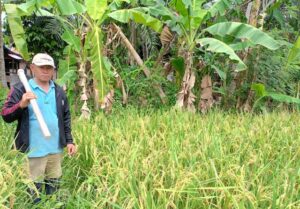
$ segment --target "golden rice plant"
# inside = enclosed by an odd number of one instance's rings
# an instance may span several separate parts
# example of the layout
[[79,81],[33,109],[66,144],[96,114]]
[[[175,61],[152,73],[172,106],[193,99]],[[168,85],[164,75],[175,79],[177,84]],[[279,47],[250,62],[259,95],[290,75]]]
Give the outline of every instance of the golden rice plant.
[[[299,113],[290,114],[285,112],[262,115],[240,114],[227,113],[215,111],[205,115],[182,112],[175,110],[138,110],[129,108],[114,111],[112,115],[106,116],[100,113],[90,121],[73,120],[73,134],[78,147],[77,156],[70,158],[66,156],[64,162],[64,172],[62,188],[62,197],[58,200],[64,203],[67,208],[106,208],[143,209],[160,208],[164,209],[234,208],[300,208],[300,132],[298,123]],[[15,183],[15,189],[4,189],[7,194],[14,195],[18,192],[24,201],[26,195],[20,191],[24,190],[19,183]],[[58,199],[49,199],[43,207],[54,208]],[[16,208],[22,208],[21,201],[17,197],[14,204]],[[3,156],[10,156],[12,151],[2,149]],[[14,169],[9,160],[5,161],[7,169]],[[12,139],[3,139],[7,145],[11,143]],[[5,194],[1,192],[1,200],[5,200]],[[0,202],[9,208],[8,202]],[[18,182],[14,176],[11,182]]]

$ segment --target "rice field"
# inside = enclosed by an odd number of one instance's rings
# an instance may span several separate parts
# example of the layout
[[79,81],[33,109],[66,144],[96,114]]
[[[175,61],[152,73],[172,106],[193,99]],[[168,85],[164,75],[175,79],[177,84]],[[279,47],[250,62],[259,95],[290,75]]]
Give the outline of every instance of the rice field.
[[23,169],[24,155],[12,150],[14,125],[0,122],[0,208],[63,208],[154,209],[186,209],[277,208],[300,208],[300,140],[299,113],[288,113],[284,112],[258,115],[226,113],[218,111],[214,111],[206,115],[188,113],[174,110],[162,111],[153,110],[141,111],[129,108],[117,110],[112,115],[106,116],[100,113],[89,122],[73,118],[73,134],[78,147],[78,152],[76,156],[72,157],[65,156],[63,164],[63,173],[62,184],[60,192],[50,198],[42,195],[42,202],[38,205],[32,205],[26,192],[26,185],[30,184]]

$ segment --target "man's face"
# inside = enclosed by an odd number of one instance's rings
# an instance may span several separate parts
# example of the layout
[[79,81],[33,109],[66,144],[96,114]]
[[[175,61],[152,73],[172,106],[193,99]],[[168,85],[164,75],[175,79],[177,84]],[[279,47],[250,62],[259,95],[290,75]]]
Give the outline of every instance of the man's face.
[[52,79],[54,72],[54,68],[52,66],[46,65],[42,66],[38,66],[34,64],[31,64],[31,69],[36,79],[41,82],[48,82]]

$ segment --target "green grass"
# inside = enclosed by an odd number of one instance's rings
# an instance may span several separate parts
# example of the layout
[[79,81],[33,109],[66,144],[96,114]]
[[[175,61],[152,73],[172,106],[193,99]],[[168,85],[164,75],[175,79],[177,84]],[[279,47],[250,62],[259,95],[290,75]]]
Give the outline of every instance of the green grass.
[[[85,122],[73,119],[73,134],[78,146],[78,153],[74,158],[65,157],[62,187],[58,195],[61,202],[55,200],[56,196],[49,200],[44,199],[42,203],[43,208],[54,208],[64,202],[67,208],[142,208],[181,209],[218,208],[222,209],[237,208],[300,208],[300,137],[299,114],[281,113],[274,113],[265,115],[233,114],[218,112],[212,112],[206,115],[178,112],[174,110],[166,111],[153,111],[141,112],[133,109],[116,111],[108,117],[100,114],[89,122]],[[9,201],[13,201],[14,208],[32,208],[25,191],[26,176],[22,170],[22,155],[11,150],[13,125],[0,123],[1,132],[0,151],[0,204],[9,208]]]

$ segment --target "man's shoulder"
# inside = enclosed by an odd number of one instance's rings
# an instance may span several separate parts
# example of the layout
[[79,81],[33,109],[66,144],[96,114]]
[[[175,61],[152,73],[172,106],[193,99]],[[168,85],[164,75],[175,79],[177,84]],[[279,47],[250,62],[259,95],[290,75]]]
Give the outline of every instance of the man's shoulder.
[[25,88],[22,82],[19,82],[13,85],[13,89],[18,90],[24,92],[25,92]]
[[65,92],[61,86],[54,82],[54,84],[56,91],[64,95],[65,95]]

